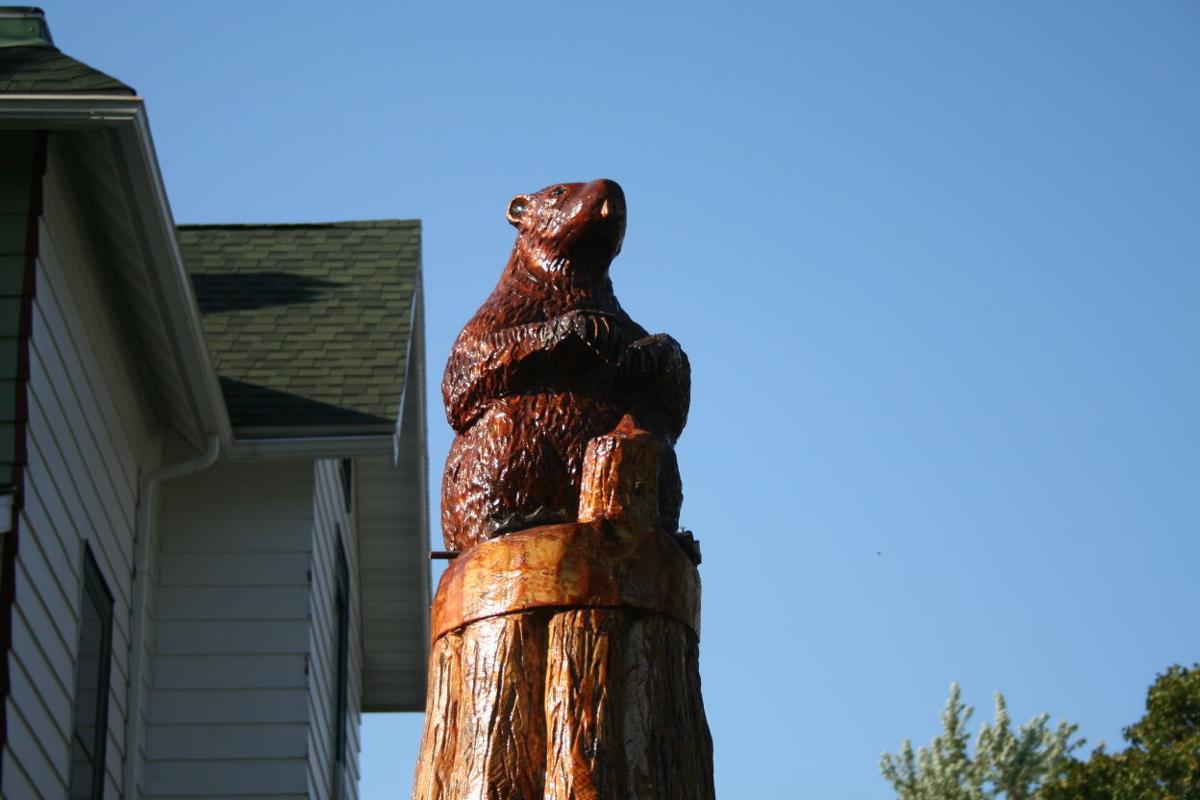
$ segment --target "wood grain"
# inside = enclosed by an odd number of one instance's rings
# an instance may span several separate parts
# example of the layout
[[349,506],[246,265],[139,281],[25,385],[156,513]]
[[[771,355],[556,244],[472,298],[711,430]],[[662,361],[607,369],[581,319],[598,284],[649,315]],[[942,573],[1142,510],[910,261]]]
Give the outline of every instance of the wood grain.
[[431,657],[426,721],[413,796],[422,800],[519,800],[542,797],[546,727],[543,706],[546,626],[543,615],[525,613],[481,620],[437,641]]
[[576,609],[555,614],[549,626],[545,705],[548,727],[547,774],[545,798],[626,798],[627,775],[621,716],[622,653],[628,612],[612,609]]
[[682,551],[663,531],[633,528],[619,521],[599,520],[526,530],[481,544],[459,557],[443,575],[433,607],[434,632],[425,729],[413,796],[419,800],[473,800],[487,798],[665,798],[669,800],[712,799],[712,747],[703,708],[698,667],[699,575]]
[[583,608],[555,612],[524,612],[476,621],[436,641],[431,662],[426,723],[413,794],[414,800],[628,800],[713,800],[712,745],[701,700],[697,642],[686,626],[666,616],[625,608]]
[[544,526],[487,541],[458,556],[442,576],[433,608],[431,630],[434,639],[471,621],[497,615],[540,608],[624,606],[671,615],[699,635],[701,586],[698,572],[683,550],[671,537],[659,530],[632,528],[622,523],[603,521]]

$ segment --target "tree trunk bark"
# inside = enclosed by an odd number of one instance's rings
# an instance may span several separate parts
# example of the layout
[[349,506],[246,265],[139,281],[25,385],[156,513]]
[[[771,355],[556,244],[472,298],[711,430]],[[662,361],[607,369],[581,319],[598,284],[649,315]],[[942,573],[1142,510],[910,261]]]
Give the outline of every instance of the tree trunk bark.
[[712,781],[712,747],[701,700],[696,644],[683,625],[664,616],[625,609],[576,609],[555,614],[549,625],[545,704],[548,724],[545,798],[592,800],[711,800],[714,796]]
[[[699,576],[680,548],[661,532],[596,522],[533,529],[486,542],[461,555],[444,575],[436,598],[425,729],[412,796],[417,800],[713,800],[711,740],[704,713],[698,667]],[[494,614],[501,601],[511,607]]]
[[542,766],[546,734],[542,699],[545,668],[545,626],[540,614],[527,612],[480,620],[436,641],[431,654],[425,729],[418,765],[414,798],[536,798],[542,796]]

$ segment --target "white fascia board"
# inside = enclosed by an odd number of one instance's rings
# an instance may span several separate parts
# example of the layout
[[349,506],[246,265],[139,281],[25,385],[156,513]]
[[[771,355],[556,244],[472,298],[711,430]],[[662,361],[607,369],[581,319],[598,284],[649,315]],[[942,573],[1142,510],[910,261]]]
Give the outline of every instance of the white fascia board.
[[[396,408],[396,421],[393,432],[393,466],[399,462],[402,439],[402,428],[409,388],[414,378],[420,384],[415,388],[423,399],[425,390],[424,380],[423,320],[419,307],[423,304],[422,265],[418,253],[418,264],[414,282],[413,294],[410,299],[409,335],[406,343],[405,374],[402,382],[400,398]],[[425,448],[423,403],[420,422],[422,431],[419,447]],[[420,359],[420,363],[414,364],[414,354]]]
[[218,377],[209,354],[191,284],[178,245],[175,222],[169,206],[142,97],[120,95],[0,95],[0,128],[15,129],[65,130],[87,128],[107,128],[116,134],[121,162],[128,180],[127,186],[137,218],[135,222],[155,282],[163,319],[187,386],[191,410],[199,430],[206,435],[218,434],[226,453],[233,447],[233,434]]
[[0,94],[0,127],[11,129],[72,129],[110,126],[130,122],[136,117],[144,115],[143,97],[127,95],[106,95]]

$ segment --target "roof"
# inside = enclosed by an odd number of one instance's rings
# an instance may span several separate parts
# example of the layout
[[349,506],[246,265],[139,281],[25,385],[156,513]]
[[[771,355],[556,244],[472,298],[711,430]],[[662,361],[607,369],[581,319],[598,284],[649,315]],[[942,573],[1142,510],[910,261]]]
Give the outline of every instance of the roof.
[[390,433],[396,426],[404,390],[420,261],[420,221],[391,220],[297,225],[185,225],[178,228],[179,246],[193,283],[208,344],[223,389],[233,427],[240,436],[295,434],[300,427],[305,435]]
[[52,46],[36,45],[30,46],[0,47],[0,93],[19,94],[115,94],[136,95],[135,91],[127,85],[64,54]]

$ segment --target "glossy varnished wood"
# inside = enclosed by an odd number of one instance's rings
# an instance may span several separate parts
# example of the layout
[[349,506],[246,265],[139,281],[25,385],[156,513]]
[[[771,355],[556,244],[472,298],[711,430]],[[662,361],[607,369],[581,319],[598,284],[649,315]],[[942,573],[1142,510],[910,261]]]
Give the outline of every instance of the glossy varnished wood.
[[678,544],[658,529],[634,529],[621,522],[596,521],[539,527],[484,542],[456,558],[442,576],[432,611],[432,632],[434,639],[476,620],[528,610],[563,607],[626,607],[665,614],[699,634],[701,582],[697,571]]
[[665,615],[624,607],[531,610],[477,620],[439,638],[432,647],[425,728],[413,795],[414,800],[576,800],[580,798],[656,800],[712,800],[712,746],[701,699],[697,640],[687,625]]
[[[508,219],[517,229],[516,243],[494,291],[461,331],[450,352],[442,386],[448,421],[456,433],[443,473],[442,526],[447,549],[461,551],[493,536],[542,524],[576,520],[585,451],[592,438],[609,432],[628,414],[637,426],[673,445],[685,425],[690,399],[690,366],[677,341],[664,334],[650,335],[620,307],[608,276],[610,263],[620,249],[626,224],[625,196],[616,182],[600,180],[584,184],[559,184],[530,195],[518,195],[509,206]],[[678,473],[673,464],[661,474],[660,525],[671,532],[676,528],[682,495]]]
[[686,422],[691,372],[679,344],[664,334],[649,336],[618,305],[606,272],[625,234],[625,200],[620,188],[610,181],[562,185],[514,198],[507,217],[518,229],[517,242],[497,288],[458,336],[442,382],[448,420],[457,433],[444,472],[442,519],[447,548],[458,552],[441,579],[432,610],[432,646],[425,728],[413,793],[418,800],[713,800],[712,745],[705,717],[699,679],[700,590],[698,549],[690,534],[676,531],[682,491],[673,445]]
[[426,719],[413,796],[422,800],[477,800],[542,798],[546,733],[543,696],[545,675],[546,629],[544,614],[520,613],[481,620],[436,640],[431,652]]
[[545,798],[556,800],[583,798],[658,800],[711,800],[714,796],[712,777],[712,746],[701,699],[696,641],[685,626],[668,617],[629,610],[584,608],[560,612],[551,619],[547,636],[546,695],[547,741]]

